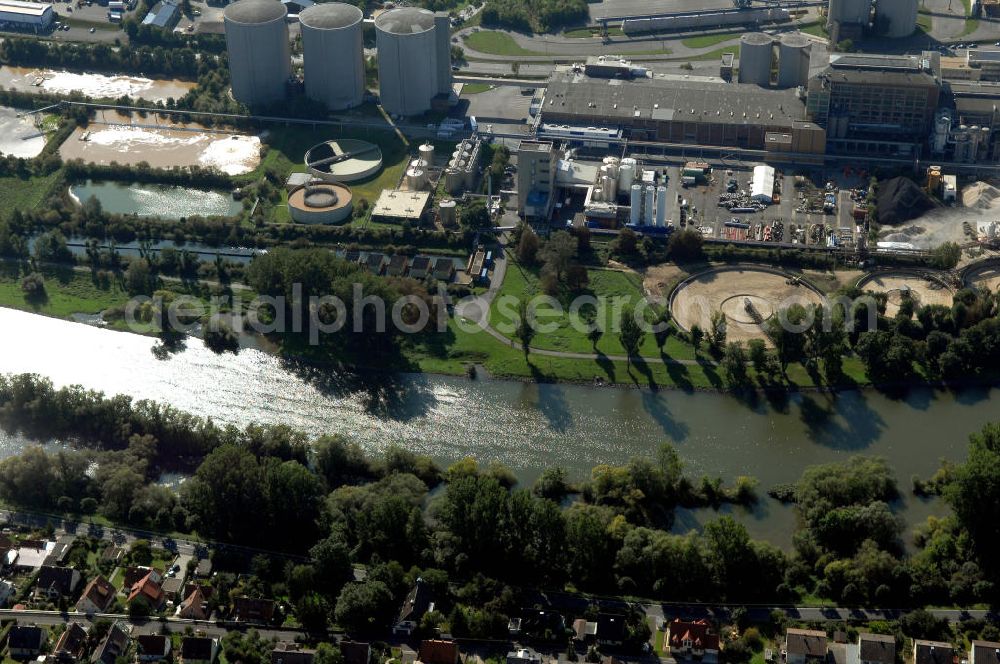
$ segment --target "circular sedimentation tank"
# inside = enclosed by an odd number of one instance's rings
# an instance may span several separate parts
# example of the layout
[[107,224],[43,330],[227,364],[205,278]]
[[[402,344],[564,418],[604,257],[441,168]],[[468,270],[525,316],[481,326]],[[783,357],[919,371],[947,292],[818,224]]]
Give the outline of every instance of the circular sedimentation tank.
[[292,191],[288,198],[289,210],[292,218],[296,223],[313,224],[329,224],[340,223],[350,218],[353,207],[353,195],[349,187],[339,183],[321,182],[302,186]]
[[380,148],[375,144],[355,139],[335,139],[315,145],[306,152],[305,163],[310,174],[324,181],[349,183],[367,179],[380,171],[384,162]]
[[305,92],[308,97],[324,104],[331,110],[342,110],[360,105],[363,101],[365,86],[363,55],[363,12],[355,6],[337,2],[314,5],[302,11],[299,17],[302,36]]
[[229,61],[232,93],[235,100],[250,106],[272,104],[285,98],[287,84],[291,75],[291,58],[285,6],[277,0],[239,0],[224,9],[224,25]]

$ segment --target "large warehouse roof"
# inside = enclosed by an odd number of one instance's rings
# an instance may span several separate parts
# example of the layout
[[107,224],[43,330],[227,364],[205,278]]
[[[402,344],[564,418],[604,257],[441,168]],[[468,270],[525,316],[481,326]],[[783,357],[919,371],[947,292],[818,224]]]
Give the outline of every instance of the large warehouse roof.
[[53,6],[49,4],[26,2],[19,0],[0,0],[0,12],[25,15],[26,16],[41,16],[48,10]]
[[663,77],[640,79],[631,81],[598,79],[573,74],[557,75],[549,83],[542,112],[606,117],[610,120],[650,120],[779,126],[788,126],[805,116],[804,105],[794,90],[771,90],[748,84],[733,84],[700,80],[688,80],[681,77]]

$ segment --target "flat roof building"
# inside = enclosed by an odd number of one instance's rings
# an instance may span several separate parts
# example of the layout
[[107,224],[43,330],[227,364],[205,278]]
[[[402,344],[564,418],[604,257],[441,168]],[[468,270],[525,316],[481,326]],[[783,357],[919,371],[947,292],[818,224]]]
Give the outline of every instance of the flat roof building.
[[51,4],[43,3],[27,2],[20,0],[0,0],[0,26],[8,26],[20,28],[29,28],[37,31],[51,26],[55,18],[55,13]]
[[420,219],[426,207],[430,197],[430,192],[424,191],[414,191],[392,190],[387,189],[382,191],[372,211],[372,217],[377,218],[416,221]]

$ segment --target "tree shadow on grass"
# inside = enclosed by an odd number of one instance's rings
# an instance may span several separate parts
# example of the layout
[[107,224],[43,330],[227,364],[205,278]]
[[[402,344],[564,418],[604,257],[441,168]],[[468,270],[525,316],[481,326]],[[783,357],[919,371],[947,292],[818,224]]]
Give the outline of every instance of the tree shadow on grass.
[[670,358],[661,352],[661,357],[672,382],[677,388],[687,393],[691,393],[695,390],[689,376],[688,366],[670,361]]
[[595,361],[600,368],[605,374],[609,382],[614,383],[616,375],[614,364],[607,355],[595,348],[595,353],[598,355]]
[[[645,359],[641,357],[633,358],[631,363],[641,375],[645,377],[647,387],[654,392],[658,390],[659,386],[654,376],[651,368],[648,364]],[[639,382],[633,378],[634,382],[639,386]]]

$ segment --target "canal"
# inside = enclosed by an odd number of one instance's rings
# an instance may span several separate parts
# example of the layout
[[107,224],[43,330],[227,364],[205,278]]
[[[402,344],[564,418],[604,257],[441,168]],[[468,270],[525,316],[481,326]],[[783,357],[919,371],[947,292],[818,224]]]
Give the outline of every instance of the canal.
[[[766,489],[778,483],[794,482],[808,465],[848,459],[853,454],[880,455],[892,464],[904,497],[897,507],[910,528],[946,508],[940,501],[922,501],[909,495],[911,475],[929,476],[943,459],[964,459],[968,435],[999,415],[1000,392],[993,389],[971,389],[953,393],[918,388],[899,400],[872,391],[850,391],[837,394],[805,393],[747,401],[717,393],[642,390],[571,385],[543,385],[427,375],[387,377],[328,375],[255,350],[243,350],[238,356],[213,354],[196,339],[188,340],[184,349],[161,360],[151,352],[155,339],[0,308],[5,343],[0,346],[0,372],[34,372],[51,378],[58,385],[80,384],[90,388],[164,402],[223,423],[285,423],[314,435],[341,433],[374,452],[396,443],[445,463],[467,456],[506,463],[527,484],[546,466],[561,465],[581,479],[598,463],[620,464],[637,455],[651,455],[663,441],[675,445],[690,476],[722,476],[728,483],[741,474],[759,478],[761,501],[752,511],[737,507],[730,511],[758,537],[789,548],[795,524],[794,511],[765,496]],[[709,510],[679,514],[678,530],[694,526],[714,515]],[[26,441],[6,433],[0,451],[11,454]]]

